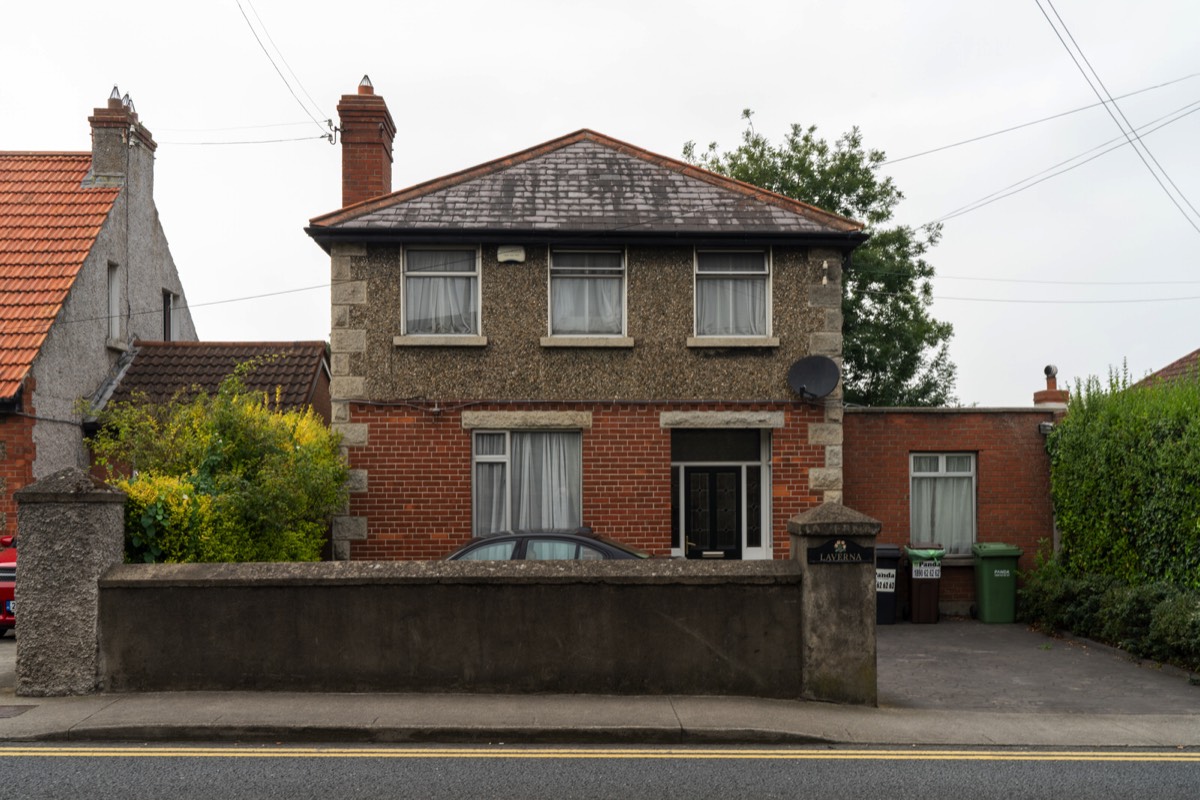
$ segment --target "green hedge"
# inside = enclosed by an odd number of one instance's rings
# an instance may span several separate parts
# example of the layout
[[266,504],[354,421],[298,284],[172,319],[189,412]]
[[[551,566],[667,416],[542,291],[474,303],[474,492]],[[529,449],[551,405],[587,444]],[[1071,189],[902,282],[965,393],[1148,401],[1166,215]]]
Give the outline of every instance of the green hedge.
[[1106,387],[1096,377],[1076,386],[1066,416],[1050,435],[1047,444],[1051,460],[1051,484],[1061,545],[1058,561],[1069,576],[1107,576],[1133,586],[1161,582],[1184,588],[1200,589],[1200,379],[1196,376],[1144,386],[1131,386],[1127,373],[1111,373]]
[[1106,575],[1072,575],[1056,560],[1040,563],[1036,570],[1022,575],[1024,582],[1019,592],[1020,615],[1024,621],[1110,643],[1137,656],[1175,665],[1193,671],[1200,671],[1200,591],[1185,589],[1161,582],[1130,585]]

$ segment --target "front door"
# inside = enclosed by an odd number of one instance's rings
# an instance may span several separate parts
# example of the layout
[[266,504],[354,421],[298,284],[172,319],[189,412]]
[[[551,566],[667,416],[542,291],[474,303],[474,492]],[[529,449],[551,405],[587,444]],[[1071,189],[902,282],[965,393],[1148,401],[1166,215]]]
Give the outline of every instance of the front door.
[[728,467],[684,466],[685,495],[685,525],[684,534],[687,558],[740,559],[742,546],[741,467]]

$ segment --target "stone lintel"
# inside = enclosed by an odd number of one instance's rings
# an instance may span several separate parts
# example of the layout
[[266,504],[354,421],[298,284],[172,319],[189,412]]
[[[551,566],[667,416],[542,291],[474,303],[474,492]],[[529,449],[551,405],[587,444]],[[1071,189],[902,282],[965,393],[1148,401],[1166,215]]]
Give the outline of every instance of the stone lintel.
[[564,429],[573,430],[590,429],[592,425],[592,412],[588,411],[463,411],[461,421],[462,427],[467,430],[482,429],[510,430],[517,429],[533,430],[540,429]]
[[785,427],[785,413],[780,411],[760,411],[746,412],[724,411],[687,411],[683,412],[660,412],[660,427],[669,428],[743,429],[747,428],[776,429]]

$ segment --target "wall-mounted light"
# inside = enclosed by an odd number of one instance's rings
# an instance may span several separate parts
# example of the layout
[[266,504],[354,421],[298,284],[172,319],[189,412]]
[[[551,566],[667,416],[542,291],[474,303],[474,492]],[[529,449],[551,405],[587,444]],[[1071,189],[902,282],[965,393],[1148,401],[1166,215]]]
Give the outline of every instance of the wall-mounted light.
[[525,248],[522,246],[499,246],[497,252],[497,258],[499,263],[524,263],[526,258]]

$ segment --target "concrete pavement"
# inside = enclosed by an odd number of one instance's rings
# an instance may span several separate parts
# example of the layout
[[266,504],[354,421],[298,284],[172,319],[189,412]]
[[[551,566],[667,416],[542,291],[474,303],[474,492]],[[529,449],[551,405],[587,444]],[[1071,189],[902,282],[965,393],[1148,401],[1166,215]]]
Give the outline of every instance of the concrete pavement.
[[946,620],[936,625],[905,624],[879,627],[879,709],[806,702],[733,697],[550,695],[531,696],[378,694],[218,693],[109,694],[67,698],[14,697],[12,675],[15,644],[11,635],[0,641],[0,740],[159,741],[616,743],[701,744],[824,743],[870,745],[1128,747],[1200,747],[1200,689],[1180,670],[1141,665],[1115,650],[1085,641],[1051,638],[1017,625],[983,625],[972,621]]

